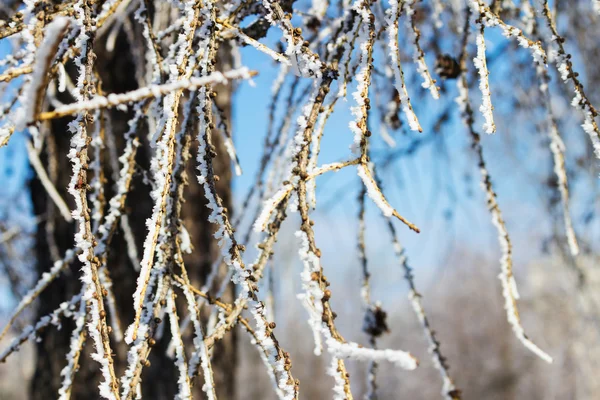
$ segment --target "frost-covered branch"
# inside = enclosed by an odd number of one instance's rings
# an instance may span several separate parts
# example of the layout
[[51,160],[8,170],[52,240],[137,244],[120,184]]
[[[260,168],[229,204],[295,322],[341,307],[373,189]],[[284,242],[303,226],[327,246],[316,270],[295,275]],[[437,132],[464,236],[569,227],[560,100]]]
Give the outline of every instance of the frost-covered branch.
[[202,86],[219,83],[225,83],[230,79],[249,79],[256,74],[246,68],[226,72],[225,73],[215,72],[206,77],[198,78],[183,79],[160,85],[156,85],[135,90],[127,93],[117,94],[111,94],[107,96],[97,96],[85,101],[81,101],[68,105],[63,106],[53,111],[43,113],[39,115],[39,120],[47,120],[54,119],[83,112],[105,108],[117,107],[124,104],[133,103],[153,98],[158,98],[173,92],[184,90],[193,91]]
[[548,27],[552,34],[551,38],[547,39],[547,46],[554,46],[556,50],[552,49],[552,58],[560,74],[562,80],[566,83],[573,81],[575,95],[570,104],[584,114],[584,120],[581,126],[588,135],[592,144],[596,158],[600,158],[600,130],[595,119],[599,114],[585,93],[583,85],[578,77],[578,73],[574,71],[571,55],[567,53],[564,46],[565,40],[558,32],[555,23],[552,18],[550,9],[547,0],[543,0],[541,13],[545,19]]
[[[470,104],[468,87],[465,68],[467,51],[465,51],[460,62],[462,73],[457,81],[459,96],[456,100],[458,104],[461,115],[471,137],[471,145],[476,155],[482,181],[481,185],[486,197],[488,208],[492,217],[492,222],[497,231],[499,243],[502,251],[500,280],[502,287],[502,292],[505,302],[505,308],[507,315],[507,319],[512,328],[515,335],[523,345],[545,361],[552,362],[552,358],[531,341],[525,333],[521,323],[517,305],[518,294],[514,274],[513,276],[512,243],[496,198],[496,194],[493,188],[491,179],[484,160],[480,136],[473,127],[473,112]],[[463,32],[466,41],[468,31]]]

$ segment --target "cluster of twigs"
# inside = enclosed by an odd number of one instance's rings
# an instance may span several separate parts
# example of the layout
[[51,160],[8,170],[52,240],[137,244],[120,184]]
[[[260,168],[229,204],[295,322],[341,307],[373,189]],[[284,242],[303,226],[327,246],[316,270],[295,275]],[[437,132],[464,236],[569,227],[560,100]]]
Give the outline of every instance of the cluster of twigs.
[[[211,361],[215,344],[240,322],[257,346],[280,399],[297,399],[301,384],[292,376],[290,355],[278,344],[275,321],[270,320],[259,286],[282,225],[290,213],[298,212],[299,257],[303,264],[301,300],[306,307],[318,355],[324,349],[330,356],[335,398],[352,399],[345,359],[369,360],[369,398],[375,398],[377,363],[388,362],[409,370],[417,367],[418,361],[405,351],[376,348],[376,339],[387,330],[384,311],[371,297],[364,234],[364,210],[367,197],[380,209],[409,288],[409,297],[429,345],[433,361],[443,380],[443,398],[460,398],[417,288],[397,231],[398,221],[417,233],[420,229],[401,215],[385,196],[370,155],[372,111],[382,114],[382,135],[405,120],[412,131],[423,131],[405,78],[403,52],[411,53],[414,67],[434,99],[446,96],[432,75],[418,25],[428,23],[456,38],[457,56],[440,55],[436,71],[442,78],[457,80],[459,109],[472,142],[492,220],[497,230],[502,253],[500,276],[508,319],[519,341],[546,361],[552,361],[523,331],[517,307],[518,294],[512,267],[512,245],[485,161],[469,91],[470,43],[476,47],[472,66],[478,71],[482,100],[483,130],[496,133],[485,43],[486,32],[497,29],[532,55],[550,125],[549,135],[563,206],[567,236],[574,256],[579,250],[570,218],[564,149],[547,90],[549,57],[555,62],[565,82],[574,84],[574,107],[582,111],[585,129],[598,156],[600,139],[594,107],[584,92],[548,4],[494,2],[493,7],[480,0],[423,3],[412,0],[313,1],[309,11],[294,10],[294,3],[273,0],[251,1],[168,0],[169,24],[156,25],[158,5],[146,0],[70,0],[55,4],[47,1],[25,0],[14,5],[14,14],[0,24],[0,39],[10,40],[13,51],[2,60],[3,103],[0,107],[0,144],[4,146],[15,132],[26,130],[30,135],[29,154],[35,170],[58,209],[77,226],[73,247],[23,298],[0,335],[4,337],[20,315],[72,262],[81,266],[81,292],[19,336],[0,355],[1,362],[44,328],[68,317],[76,321],[59,398],[68,399],[85,341],[92,340],[102,376],[99,392],[106,399],[129,399],[141,395],[140,380],[164,313],[168,316],[175,363],[178,369],[179,398],[190,398],[195,379],[201,373],[207,398],[216,398]],[[215,85],[235,80],[249,80],[257,73],[240,66],[228,71],[217,71],[219,49],[225,42],[234,47],[250,46],[272,58],[279,65],[260,168],[253,188],[238,214],[253,216],[252,229],[259,235],[257,258],[248,265],[243,256],[253,232],[240,236],[216,188],[214,136],[218,125],[225,133],[229,156],[241,173],[225,117],[215,103]],[[364,326],[371,348],[347,341],[336,326],[331,291],[314,233],[317,177],[337,170],[355,168],[361,183],[358,247],[363,279]],[[140,261],[134,248],[129,252],[140,271],[133,299],[134,319],[124,333],[115,308],[108,259],[112,237],[119,228],[130,232],[124,211],[131,183],[143,120],[152,128],[148,138],[154,150],[148,173],[153,204]],[[202,289],[192,286],[182,255],[191,250],[181,218],[187,164],[191,162],[190,145],[197,140],[197,180],[203,188],[222,257],[239,294],[232,304],[209,295],[210,281]],[[142,87],[121,94],[103,94],[93,46],[100,33],[121,28],[124,22],[137,24],[146,44],[139,65]],[[76,207],[69,212],[37,156],[45,144],[43,122],[70,116],[71,151],[67,154],[74,170],[68,188]],[[342,98],[352,103],[349,130],[353,136],[347,160],[319,166],[318,158],[326,124]],[[103,122],[107,108],[133,110],[121,155],[116,152],[113,135]],[[102,156],[105,145],[111,151],[116,185],[113,197],[105,198]],[[116,374],[112,358],[114,343],[123,341],[129,345],[128,365],[122,378]],[[207,299],[219,317],[204,324],[199,310]],[[277,48],[264,39],[269,28],[276,32],[284,46]],[[193,348],[185,352],[185,323],[192,323]],[[405,21],[408,48],[399,47],[400,21]],[[73,101],[63,105],[55,96],[68,90]],[[178,293],[185,297],[187,315],[174,300]],[[278,126],[280,102],[286,107]],[[289,99],[283,99],[284,87],[290,86]],[[66,65],[74,66],[75,72],[68,74]]]

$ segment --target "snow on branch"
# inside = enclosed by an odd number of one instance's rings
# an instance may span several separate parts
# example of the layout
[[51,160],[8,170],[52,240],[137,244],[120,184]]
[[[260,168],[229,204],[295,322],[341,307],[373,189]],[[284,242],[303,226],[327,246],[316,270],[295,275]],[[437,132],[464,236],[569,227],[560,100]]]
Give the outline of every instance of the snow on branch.
[[[64,17],[57,17],[53,22],[46,27],[43,41],[35,53],[35,61],[33,65],[33,73],[27,77],[28,83],[20,100],[22,103],[23,109],[18,119],[15,121],[17,129],[21,130],[27,125],[35,122],[37,116],[41,109],[46,87],[48,82],[48,71],[52,63],[59,45],[70,24],[69,18]],[[34,134],[34,139],[36,139],[36,147],[39,147],[38,137]]]
[[59,392],[58,390],[59,400],[66,400],[70,399],[73,384],[75,375],[79,367],[79,360],[86,340],[85,329],[85,302],[81,301],[79,311],[73,314],[73,318],[75,322],[75,327],[71,335],[70,345],[70,349],[67,355],[67,365],[62,369],[60,374],[63,378]]
[[[98,260],[94,256],[95,241],[90,222],[90,212],[86,195],[87,174],[88,133],[83,120],[83,115],[79,115],[75,120],[68,124],[68,128],[71,135],[71,148],[68,157],[73,167],[73,172],[67,190],[73,197],[75,201],[75,209],[71,212],[76,224],[75,245],[79,252],[78,258],[82,265],[83,300],[89,308],[89,320],[87,324],[88,333],[93,342],[95,351],[92,355],[92,359],[99,363],[102,377],[99,387],[99,391],[101,396],[110,400],[119,399],[117,378],[114,369],[112,351],[108,335],[108,329],[103,299],[105,291],[102,286],[98,276]],[[81,101],[86,100],[91,90],[92,83],[92,73],[94,57],[92,47],[94,35],[90,35],[91,25],[90,6],[84,1],[79,1],[74,7],[76,15],[75,23],[79,28],[79,33],[75,40],[81,50],[79,56],[74,59],[77,72],[77,84],[72,93],[76,100]]]
[[417,71],[421,76],[423,80],[422,87],[429,90],[433,98],[437,100],[440,96],[438,87],[436,85],[436,80],[432,78],[425,60],[425,54],[420,45],[420,38],[421,34],[416,25],[415,18],[415,11],[414,6],[416,2],[415,0],[404,0],[402,7],[406,10],[407,18],[407,25],[412,33],[413,49],[413,60],[417,67]]
[[400,61],[400,55],[398,45],[398,21],[400,14],[400,8],[397,0],[389,0],[390,6],[386,12],[386,18],[388,39],[387,43],[391,62],[391,66],[394,73],[394,85],[399,96],[402,108],[409,124],[411,130],[422,132],[422,129],[412,107],[405,82],[404,75]]
[[19,349],[22,344],[29,340],[34,340],[41,331],[51,325],[60,326],[60,318],[64,316],[70,317],[75,310],[77,305],[77,304],[81,302],[81,296],[76,294],[70,301],[64,302],[55,310],[50,314],[41,318],[36,324],[27,326],[12,342],[8,347],[0,352],[0,362],[6,361],[7,357]]
[[[473,111],[470,104],[468,84],[464,69],[457,81],[459,96],[456,100],[461,111],[461,116],[470,134],[472,146],[477,158],[479,171],[481,176],[481,186],[486,196],[487,205],[492,218],[492,223],[496,229],[502,254],[500,261],[502,271],[499,275],[507,318],[517,339],[528,349],[545,361],[551,363],[553,359],[542,350],[526,335],[522,326],[517,306],[519,296],[513,271],[512,243],[497,200],[490,176],[485,163],[480,137],[473,127]],[[468,31],[463,32],[466,41]],[[462,58],[466,58],[465,51]],[[460,64],[465,65],[463,59]]]
[[570,104],[582,113],[584,117],[582,127],[590,139],[596,158],[600,159],[600,130],[595,119],[598,115],[598,112],[587,96],[584,90],[583,85],[578,77],[578,73],[574,71],[571,55],[567,53],[564,46],[565,40],[559,33],[554,22],[547,0],[542,0],[542,8],[540,12],[544,18],[551,33],[551,37],[546,39],[547,45],[552,53],[552,58],[564,83],[573,82],[575,94]]
[[16,307],[10,316],[7,323],[0,334],[0,340],[4,337],[14,322],[24,309],[30,305],[39,295],[69,264],[75,257],[76,252],[72,250],[68,250],[63,259],[56,262],[54,264],[50,271],[43,273],[40,279],[33,288],[29,290]]
[[175,352],[176,354],[175,363],[179,372],[178,384],[179,386],[179,391],[175,398],[183,400],[192,398],[190,383],[187,371],[187,365],[183,341],[179,327],[179,320],[175,303],[174,293],[171,290],[167,295],[167,313],[169,317],[171,334],[172,334],[175,345]]
[[215,72],[206,77],[177,80],[177,81],[160,85],[154,85],[138,89],[130,92],[119,94],[111,94],[107,96],[96,96],[88,100],[78,102],[60,107],[53,111],[42,113],[38,116],[41,121],[45,120],[54,119],[83,112],[105,108],[117,107],[131,103],[139,102],[146,99],[159,98],[167,94],[177,91],[186,90],[193,91],[205,85],[220,83],[225,83],[231,79],[249,79],[257,74],[245,68],[244,68],[223,73]]
[[369,167],[361,164],[357,167],[359,176],[361,179],[367,190],[367,194],[380,210],[384,216],[389,217],[393,216],[397,218],[405,224],[412,230],[418,233],[421,232],[419,228],[399,214],[389,203],[378,186],[369,169]]
[[484,32],[485,27],[481,22],[479,26],[479,31],[476,37],[477,55],[474,59],[474,64],[479,73],[480,80],[479,85],[482,95],[482,105],[480,106],[480,110],[484,118],[483,130],[488,134],[492,134],[496,132],[496,128],[493,116],[493,106],[491,100],[491,93],[489,81],[489,72],[487,68],[486,57],[486,48]]

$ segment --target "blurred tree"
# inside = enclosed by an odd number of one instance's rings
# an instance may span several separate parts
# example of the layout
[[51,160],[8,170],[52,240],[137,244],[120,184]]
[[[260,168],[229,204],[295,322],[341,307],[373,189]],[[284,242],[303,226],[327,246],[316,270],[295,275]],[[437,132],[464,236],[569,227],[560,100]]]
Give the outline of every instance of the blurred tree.
[[[206,279],[218,257],[219,251],[211,232],[203,189],[192,179],[186,189],[187,202],[182,211],[183,221],[189,232],[194,252],[184,257],[191,281],[200,286]],[[40,276],[51,268],[61,255],[73,247],[74,226],[63,219],[56,209],[39,179],[35,176],[30,188],[36,216],[40,216],[36,239],[37,266]],[[106,49],[107,34],[105,30],[94,39],[94,50],[98,58],[97,70],[104,92],[117,93],[137,89],[136,64],[130,46],[144,47],[142,32],[136,32],[131,42],[123,37],[116,38],[114,48]],[[49,393],[57,393],[62,383],[61,371],[65,365],[64,355],[69,352],[70,338],[61,330],[49,329],[37,341],[37,362],[34,376],[31,382],[31,399],[46,399]],[[108,262],[113,282],[118,282],[112,289],[119,317],[125,321],[132,319],[131,296],[135,289],[136,270],[128,255],[127,244],[121,234],[115,236]],[[51,179],[63,198],[68,199],[67,186],[72,174],[67,155],[71,144],[66,134],[69,118],[52,121],[45,134],[46,146],[42,156],[46,165],[51,165]],[[153,393],[148,398],[173,399],[177,393],[177,372],[171,358],[166,351],[171,338],[164,334],[149,358],[150,365],[142,381],[142,393]],[[219,355],[213,363],[219,398],[234,398],[236,388],[233,371],[236,365],[236,333],[234,331],[220,342],[215,350]],[[152,208],[148,185],[144,184],[142,174],[136,174],[128,197],[130,205],[126,212],[131,229],[136,239],[135,248],[143,248],[142,240],[147,229],[145,221]],[[49,288],[41,293],[36,319],[44,318],[79,290],[79,282],[71,278],[79,273],[79,265],[72,263],[70,272],[55,280]],[[99,396],[95,389],[101,378],[99,369],[87,355],[93,352],[93,345],[88,340],[84,355],[80,356],[80,371],[72,389],[72,398],[91,399]],[[215,172],[221,177],[217,189],[225,206],[230,207],[231,200],[229,160],[224,156],[214,160]],[[120,132],[126,131],[131,115],[120,112],[111,112],[98,123],[111,124],[102,128]],[[224,112],[229,122],[231,103],[231,85],[220,85],[215,88],[219,94],[215,101]],[[136,163],[147,167],[152,151],[149,143],[144,142],[136,156]],[[127,346],[120,346],[115,349],[114,363],[122,372],[127,364]],[[224,69],[231,68],[231,51],[221,49],[218,61]],[[111,176],[118,176],[119,170],[110,171],[108,166],[104,173],[108,184],[115,184]],[[223,142],[217,137],[215,145],[219,154],[226,154]],[[229,285],[222,299],[233,300],[233,285]],[[115,137],[116,145],[121,150],[125,144],[121,137]],[[194,166],[191,162],[187,168],[187,175],[194,175]],[[200,396],[202,384],[195,386],[196,396]],[[226,278],[222,269],[218,281]]]

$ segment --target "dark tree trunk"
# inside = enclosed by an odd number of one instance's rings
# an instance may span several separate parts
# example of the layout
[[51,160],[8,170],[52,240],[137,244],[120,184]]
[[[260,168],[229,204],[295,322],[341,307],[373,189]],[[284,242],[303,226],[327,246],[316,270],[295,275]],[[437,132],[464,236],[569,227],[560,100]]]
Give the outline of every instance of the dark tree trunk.
[[[208,223],[203,191],[195,179],[195,154],[187,168],[190,185],[186,188],[183,212],[184,224],[190,235],[195,251],[185,259],[191,282],[202,284],[219,252],[212,235],[216,228]],[[30,186],[35,213],[41,220],[36,238],[37,269],[40,275],[50,269],[57,255],[61,257],[73,244],[74,227],[63,220],[38,180],[33,178]],[[65,366],[73,324],[67,320],[60,331],[54,328],[44,331],[37,345],[35,372],[30,389],[31,399],[55,398],[61,383],[60,371]],[[102,81],[102,88],[106,93],[120,92],[135,89],[136,81],[134,74],[135,67],[127,39],[120,37],[113,52],[105,51],[103,38],[98,38],[95,48],[97,55],[97,69]],[[132,299],[137,273],[129,261],[126,245],[119,230],[115,236],[109,250],[108,271],[114,283],[113,288],[123,329],[133,320],[133,304]],[[144,399],[173,399],[177,391],[176,374],[173,360],[167,357],[164,351],[170,339],[169,329],[165,326],[165,333],[150,356],[150,366],[145,368],[142,377],[142,391]],[[67,159],[70,137],[65,125],[70,121],[66,119],[52,123],[41,157],[46,166],[56,161],[56,168],[49,168],[51,177],[64,199],[72,206],[73,200],[66,190],[72,169]],[[236,334],[234,330],[214,350],[213,364],[217,393],[220,399],[235,399]],[[67,272],[41,294],[37,311],[38,318],[48,314],[80,291],[79,262],[74,261]],[[128,196],[127,213],[140,250],[147,231],[145,221],[150,215],[152,206],[147,185],[143,183],[141,173],[134,177],[132,193]],[[98,399],[97,383],[99,378],[98,364],[90,359],[91,345],[88,340],[84,352],[80,359],[80,370],[76,376],[72,399]],[[215,171],[220,177],[218,190],[226,207],[231,210],[231,176],[228,159],[222,141],[216,134],[214,140],[219,155],[214,161]],[[112,129],[120,147],[130,114],[111,110]],[[125,369],[127,346],[110,339],[116,355],[115,362],[116,373],[119,377]],[[149,148],[145,141],[146,129],[143,125],[138,135],[143,143],[135,161],[144,169],[149,165]],[[217,87],[217,102],[229,117],[231,104],[231,87]],[[220,52],[220,65],[227,67],[230,63],[230,53],[226,50]],[[196,398],[203,398],[200,394],[202,383],[199,379],[194,388]],[[234,295],[234,288],[229,286],[223,298],[230,300]],[[113,193],[107,184],[107,199]],[[110,178],[110,171],[105,171],[106,176]]]
[[[185,197],[191,199],[202,199],[200,203],[193,201],[186,201],[183,210],[184,224],[191,236],[197,238],[195,251],[184,260],[192,272],[190,277],[194,283],[204,282],[207,275],[213,263],[218,259],[220,251],[213,237],[215,226],[207,226],[206,222],[199,224],[194,221],[208,221],[208,210],[202,189],[195,178],[197,174],[196,163],[192,162],[188,167],[188,173],[192,178]],[[214,380],[219,399],[234,399],[236,386],[234,380],[238,358],[237,351],[237,329],[233,331],[215,345],[213,362],[214,372]],[[232,211],[231,182],[232,177],[229,159],[221,135],[213,134],[213,143],[219,156],[215,159],[214,172],[221,178],[216,184],[218,192],[221,196],[225,207]],[[231,119],[232,85],[228,84],[214,87],[217,94],[215,101],[216,105],[223,111],[228,124]],[[227,70],[231,68],[233,62],[230,43],[222,43],[218,55],[218,69]],[[221,297],[226,302],[233,303],[235,296],[235,285],[229,284]],[[221,281],[227,276],[227,268],[221,264],[219,273],[221,278],[215,281],[220,286]]]

